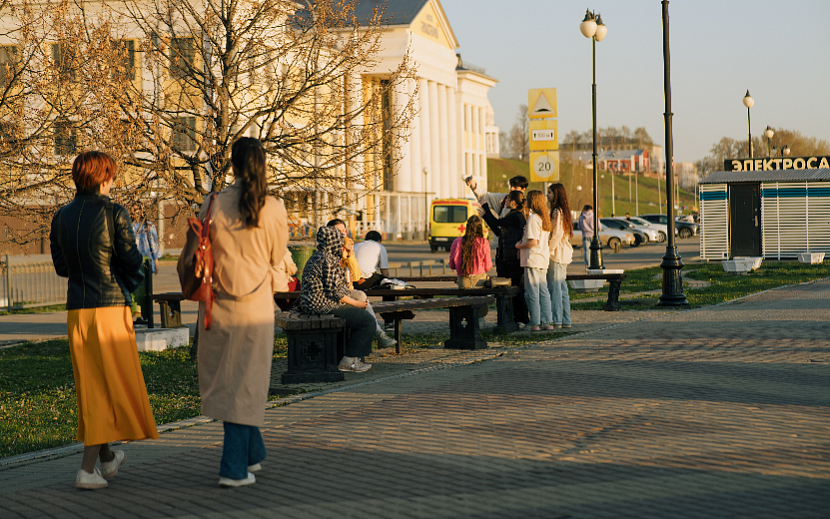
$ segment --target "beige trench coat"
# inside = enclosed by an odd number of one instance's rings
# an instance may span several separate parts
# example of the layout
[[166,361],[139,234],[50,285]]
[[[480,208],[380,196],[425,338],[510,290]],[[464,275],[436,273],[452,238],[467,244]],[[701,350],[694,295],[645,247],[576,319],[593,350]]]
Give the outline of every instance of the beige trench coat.
[[[274,340],[274,305],[273,294],[277,280],[275,268],[287,253],[287,213],[281,201],[269,196],[261,211],[258,228],[246,229],[241,219],[238,207],[241,189],[235,183],[216,196],[212,212],[211,240],[215,262],[214,285],[218,298],[212,306],[212,330],[204,330],[204,303],[200,303],[199,320],[199,378],[202,403],[202,414],[221,420],[245,425],[264,426],[264,410],[268,395]],[[208,209],[204,203],[201,215]]]

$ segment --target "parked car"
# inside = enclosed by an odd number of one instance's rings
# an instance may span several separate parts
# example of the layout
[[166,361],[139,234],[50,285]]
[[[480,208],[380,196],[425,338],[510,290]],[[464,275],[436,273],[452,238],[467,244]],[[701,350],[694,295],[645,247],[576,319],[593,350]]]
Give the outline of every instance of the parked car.
[[649,238],[644,232],[638,229],[632,224],[621,219],[607,217],[605,218],[601,218],[600,221],[604,227],[628,232],[633,235],[634,239],[633,247],[637,247],[644,243],[648,243]]
[[[675,219],[675,227],[678,237],[685,239],[697,235],[699,231],[699,225],[696,223]],[[668,217],[664,214],[646,214],[638,216],[652,223],[658,223],[666,225],[668,224]]]
[[[613,249],[615,252],[619,252],[622,246],[633,246],[635,240],[633,234],[629,232],[616,229],[610,229],[604,226],[599,233],[599,238],[602,243],[609,248]],[[574,230],[573,235],[570,240],[571,245],[576,248],[582,247],[582,233],[578,226],[578,221],[573,221]]]
[[[649,227],[657,231],[657,241],[661,243],[665,241],[667,237],[667,225],[663,224],[656,223],[652,223],[642,218],[635,216],[631,216],[626,218],[636,225],[644,227]],[[677,235],[677,230],[675,227],[675,235]]]
[[616,220],[643,234],[643,243],[646,244],[650,242],[655,243],[659,241],[659,234],[657,230],[649,225],[643,225],[625,218],[626,217],[611,217],[610,220]]

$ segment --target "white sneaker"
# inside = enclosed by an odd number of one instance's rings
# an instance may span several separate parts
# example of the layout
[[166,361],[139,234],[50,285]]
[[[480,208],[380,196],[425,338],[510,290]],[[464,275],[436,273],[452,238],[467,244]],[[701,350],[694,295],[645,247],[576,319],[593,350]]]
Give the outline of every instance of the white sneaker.
[[388,336],[382,329],[378,329],[376,333],[376,337],[378,342],[378,348],[388,348],[393,347],[397,344],[396,340]]
[[352,370],[356,372],[363,372],[367,371],[372,368],[372,364],[365,363],[361,361],[357,358],[354,364],[353,363],[353,368]]
[[247,468],[247,469],[249,473],[257,472],[261,470],[262,468],[261,463],[256,463],[258,464],[250,465]]
[[104,478],[108,479],[117,475],[119,467],[123,465],[126,459],[126,455],[124,451],[120,450],[112,450],[114,456],[112,460],[108,462],[101,462],[101,473]]
[[80,468],[78,471],[76,477],[76,488],[89,490],[105,488],[108,486],[108,482],[103,477],[98,467],[95,467],[93,473],[89,473]]
[[359,359],[351,357],[344,356],[338,365],[338,369],[345,372],[354,371],[353,367],[355,362],[360,360]]
[[219,486],[226,487],[238,487],[252,484],[256,482],[255,475],[248,471],[247,477],[244,479],[233,479],[222,477],[220,477],[219,482]]

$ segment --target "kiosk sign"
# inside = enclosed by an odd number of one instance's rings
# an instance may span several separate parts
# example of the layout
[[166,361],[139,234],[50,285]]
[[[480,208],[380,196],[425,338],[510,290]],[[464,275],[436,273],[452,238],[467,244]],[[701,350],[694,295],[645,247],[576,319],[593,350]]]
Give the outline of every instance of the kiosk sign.
[[765,171],[788,170],[821,169],[830,169],[830,156],[813,156],[809,157],[784,158],[782,157],[773,158],[753,159],[728,159],[724,160],[724,170],[740,172],[743,171]]

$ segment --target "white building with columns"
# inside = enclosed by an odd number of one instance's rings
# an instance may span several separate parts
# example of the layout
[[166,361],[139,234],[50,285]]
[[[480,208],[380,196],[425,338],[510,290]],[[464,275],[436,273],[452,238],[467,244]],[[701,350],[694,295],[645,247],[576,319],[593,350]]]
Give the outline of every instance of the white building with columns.
[[[391,184],[365,198],[360,205],[366,218],[358,224],[361,232],[373,229],[386,233],[389,239],[421,237],[428,226],[427,209],[431,200],[438,198],[465,198],[472,195],[462,179],[472,175],[480,185],[487,185],[487,155],[498,154],[498,127],[493,125],[493,111],[487,97],[489,90],[498,82],[481,68],[463,62],[457,51],[459,45],[439,0],[387,0],[385,9],[386,29],[379,63],[368,74],[395,69],[406,52],[410,52],[417,65],[417,80],[410,80],[406,91],[417,96],[416,111],[408,142],[399,143],[401,160],[396,164]],[[357,18],[369,18],[378,4],[375,0],[362,0],[356,10]],[[405,103],[405,99],[396,99],[395,103]]]

